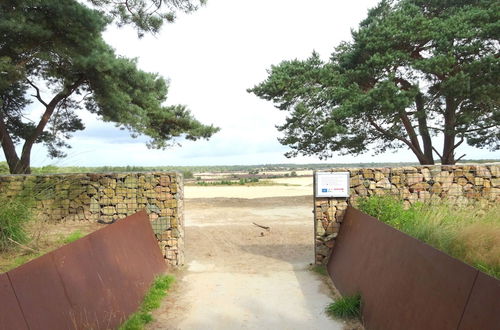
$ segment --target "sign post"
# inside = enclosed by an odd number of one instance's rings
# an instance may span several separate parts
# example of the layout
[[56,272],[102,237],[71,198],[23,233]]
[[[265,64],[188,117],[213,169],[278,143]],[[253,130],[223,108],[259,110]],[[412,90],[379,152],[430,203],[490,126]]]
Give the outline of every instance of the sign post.
[[349,197],[350,179],[350,172],[316,172],[316,189],[315,193],[316,197]]

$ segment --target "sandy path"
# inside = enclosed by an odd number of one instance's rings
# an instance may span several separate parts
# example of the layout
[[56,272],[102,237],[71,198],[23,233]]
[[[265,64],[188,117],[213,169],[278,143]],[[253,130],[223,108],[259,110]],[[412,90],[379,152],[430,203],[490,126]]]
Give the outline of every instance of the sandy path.
[[[148,329],[341,329],[343,324],[332,320],[322,312],[326,305],[332,301],[330,290],[316,274],[308,270],[309,264],[313,259],[312,197],[308,196],[296,197],[280,197],[261,199],[227,198],[187,199],[185,203],[186,225],[186,271],[177,275],[178,283],[154,316],[156,320]],[[272,228],[270,232],[254,226],[252,221]]]

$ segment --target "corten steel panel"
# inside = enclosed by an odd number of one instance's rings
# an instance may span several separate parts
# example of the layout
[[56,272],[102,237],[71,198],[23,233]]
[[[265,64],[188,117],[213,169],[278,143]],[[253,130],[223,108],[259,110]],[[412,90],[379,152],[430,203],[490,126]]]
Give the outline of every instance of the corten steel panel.
[[25,321],[21,310],[7,274],[3,272],[0,276],[0,329],[4,330],[11,329],[29,329]]
[[67,245],[11,271],[9,275],[30,329],[108,329],[118,327],[131,313],[135,312],[155,276],[166,271],[166,265],[155,238],[146,212],[140,212],[99,230],[77,241]]
[[500,281],[481,272],[480,271],[473,288],[459,328],[461,330],[475,330],[477,329],[500,330]]
[[30,329],[74,329],[75,326],[71,318],[73,311],[67,297],[59,275],[54,264],[51,253],[49,253],[12,270],[7,273],[9,277],[28,325]]
[[328,271],[334,283],[341,293],[347,295],[360,293],[362,297],[364,322],[367,329],[434,329],[444,330],[457,328],[476,275],[477,270],[363,213],[349,206],[344,218],[335,248],[328,263]]
[[73,310],[71,317],[78,329],[106,329],[113,328],[121,323],[125,317],[121,309],[120,301],[115,293],[110,291],[109,285],[103,281],[100,274],[101,270],[97,265],[96,261],[100,256],[94,254],[90,244],[89,235],[75,242],[65,246],[53,252],[53,259],[66,291],[67,296]]
[[100,277],[108,291],[109,296],[116,300],[119,305],[119,310],[113,311],[113,325],[119,325],[129,314],[134,313],[156,275],[163,273],[167,268],[153,233],[147,213],[143,211],[123,219],[96,232],[89,236],[92,253],[99,256],[95,261]]

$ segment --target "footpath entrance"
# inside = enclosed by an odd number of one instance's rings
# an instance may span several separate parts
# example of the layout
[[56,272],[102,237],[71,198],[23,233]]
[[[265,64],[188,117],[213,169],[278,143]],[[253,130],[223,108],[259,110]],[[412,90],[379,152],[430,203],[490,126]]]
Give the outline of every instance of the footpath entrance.
[[[331,290],[318,275],[310,270],[310,264],[314,259],[312,208],[312,196],[294,196],[255,198],[190,198],[186,188],[185,211],[185,243],[186,269],[178,276],[178,283],[154,316],[156,320],[147,329],[341,329],[343,324],[327,317],[323,310],[332,301]],[[270,227],[269,231],[256,225]]]

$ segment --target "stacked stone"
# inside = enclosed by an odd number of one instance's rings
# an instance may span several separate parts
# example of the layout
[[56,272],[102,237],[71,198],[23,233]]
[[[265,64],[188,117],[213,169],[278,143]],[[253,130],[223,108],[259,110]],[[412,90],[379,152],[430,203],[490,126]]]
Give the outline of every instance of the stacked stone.
[[315,247],[317,264],[325,263],[335,243],[348,202],[354,205],[359,197],[391,195],[402,199],[407,207],[416,202],[439,202],[444,201],[461,205],[473,204],[475,206],[486,207],[500,202],[500,165],[455,165],[443,166],[438,165],[434,166],[403,167],[393,168],[341,168],[332,170],[332,172],[350,172],[350,198],[315,198],[315,226],[316,240]]
[[37,215],[40,219],[52,221],[94,221],[101,220],[109,223],[125,217],[143,209],[147,209],[153,229],[168,263],[174,265],[179,265],[183,263],[183,252],[182,175],[178,173],[159,173],[124,173],[100,174],[33,175],[0,176],[0,194],[6,197],[12,197],[22,193],[31,195],[35,201]]

